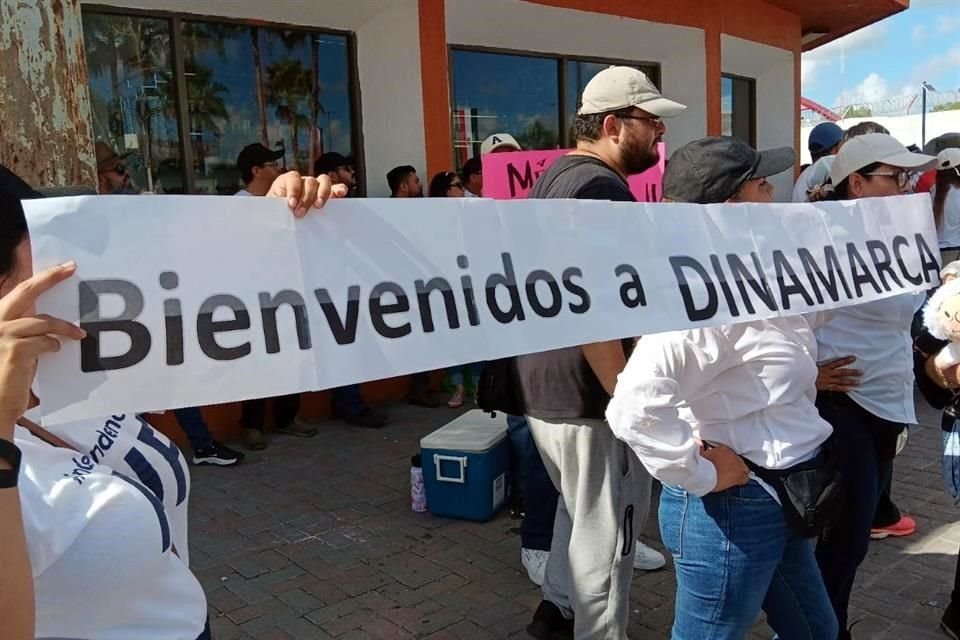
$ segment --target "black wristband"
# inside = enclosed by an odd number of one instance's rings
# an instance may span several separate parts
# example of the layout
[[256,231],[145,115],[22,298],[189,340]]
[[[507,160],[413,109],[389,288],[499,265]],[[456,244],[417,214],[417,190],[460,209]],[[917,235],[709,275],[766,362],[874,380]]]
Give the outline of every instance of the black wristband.
[[9,469],[0,469],[0,489],[14,488],[18,486],[18,480],[21,461],[21,451],[17,446],[8,440],[0,439],[0,458],[8,463],[13,468]]

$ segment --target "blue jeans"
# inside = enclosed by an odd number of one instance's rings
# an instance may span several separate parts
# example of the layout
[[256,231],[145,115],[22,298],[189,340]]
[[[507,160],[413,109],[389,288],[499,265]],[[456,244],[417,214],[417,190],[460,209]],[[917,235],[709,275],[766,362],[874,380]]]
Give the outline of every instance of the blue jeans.
[[672,640],[739,640],[745,638],[761,610],[766,611],[769,624],[782,640],[837,640],[838,626],[809,541],[797,536],[788,527],[781,507],[755,480],[745,485],[700,498],[681,489],[665,485],[661,496],[659,515],[662,540],[675,559],[677,588]]
[[200,451],[206,449],[213,444],[213,440],[209,428],[202,416],[200,408],[196,407],[189,407],[175,410],[173,412],[181,427],[188,438],[194,451]]
[[511,443],[511,465],[513,470],[514,490],[519,489],[523,497],[525,514],[521,526],[521,544],[523,548],[550,552],[553,535],[553,529],[559,495],[547,471],[531,434],[526,417],[507,415],[508,433]]
[[484,363],[473,363],[465,365],[448,368],[448,372],[452,384],[457,385],[465,385],[464,372],[469,372],[469,373],[473,381],[476,382],[480,377]]
[[358,416],[364,412],[367,408],[361,396],[360,386],[356,384],[333,389],[331,393],[331,410],[334,417],[339,418],[350,418]]

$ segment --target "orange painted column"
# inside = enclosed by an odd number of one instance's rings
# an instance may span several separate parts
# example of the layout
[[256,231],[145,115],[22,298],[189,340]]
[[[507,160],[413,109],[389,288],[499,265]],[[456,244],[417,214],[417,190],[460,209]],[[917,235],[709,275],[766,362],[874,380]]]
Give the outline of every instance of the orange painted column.
[[424,122],[425,145],[427,168],[426,176],[431,176],[440,171],[452,169],[452,141],[449,84],[449,73],[445,24],[445,0],[418,0],[420,52]]
[[705,41],[706,67],[706,113],[707,135],[712,136],[720,135],[722,131],[721,102],[722,46],[721,38],[722,26],[722,15],[716,3],[706,0],[705,5],[704,35]]
[[[800,116],[801,110],[801,96],[802,90],[801,77],[802,79],[801,49],[799,43],[793,48],[794,62],[794,80],[795,96],[794,119],[794,148],[799,160],[801,152],[801,120]],[[800,162],[795,163],[795,178],[800,176]]]

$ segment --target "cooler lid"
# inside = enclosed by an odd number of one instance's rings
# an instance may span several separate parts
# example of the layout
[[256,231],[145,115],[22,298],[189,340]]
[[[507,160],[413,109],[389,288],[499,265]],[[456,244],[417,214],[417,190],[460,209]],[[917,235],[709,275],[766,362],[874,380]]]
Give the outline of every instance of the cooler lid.
[[507,432],[506,415],[498,411],[495,418],[490,414],[479,409],[475,409],[467,412],[446,425],[421,439],[421,449],[441,449],[480,453],[489,450],[504,438]]

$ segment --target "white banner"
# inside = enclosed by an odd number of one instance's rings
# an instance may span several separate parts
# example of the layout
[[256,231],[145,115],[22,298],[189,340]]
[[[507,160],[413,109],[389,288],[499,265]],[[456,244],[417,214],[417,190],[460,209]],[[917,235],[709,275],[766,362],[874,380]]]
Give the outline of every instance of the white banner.
[[73,259],[79,264],[77,276],[40,299],[40,311],[81,323],[89,336],[42,360],[37,385],[48,424],[114,413],[210,404],[324,388],[512,355],[668,330],[793,314],[853,304],[925,289],[938,282],[937,241],[927,195],[814,205],[663,205],[553,200],[501,202],[481,199],[341,200],[300,221],[277,199],[196,196],[83,197],[25,201],[36,269]]

